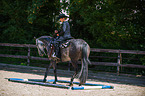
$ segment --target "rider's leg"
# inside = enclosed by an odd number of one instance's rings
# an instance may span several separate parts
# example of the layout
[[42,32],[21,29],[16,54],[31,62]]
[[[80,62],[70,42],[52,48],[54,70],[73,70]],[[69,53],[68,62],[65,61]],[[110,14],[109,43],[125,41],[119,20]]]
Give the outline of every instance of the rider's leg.
[[59,46],[61,42],[65,40],[65,37],[64,39],[61,35],[59,38],[60,39],[58,39],[53,42],[55,49],[54,47],[55,51],[56,56],[54,55],[53,53],[54,56],[52,57],[55,57],[57,56],[59,59],[61,55],[60,56],[59,50],[60,50]]
[[52,57],[57,57],[59,49],[59,42],[55,41],[53,42],[54,48],[54,55],[53,53]]

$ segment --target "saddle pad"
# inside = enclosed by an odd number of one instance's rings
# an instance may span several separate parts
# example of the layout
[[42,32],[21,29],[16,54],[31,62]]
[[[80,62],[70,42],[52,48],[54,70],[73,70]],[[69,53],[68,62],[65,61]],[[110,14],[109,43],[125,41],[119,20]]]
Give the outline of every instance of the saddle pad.
[[68,41],[60,45],[60,48],[67,48],[69,46],[70,42]]

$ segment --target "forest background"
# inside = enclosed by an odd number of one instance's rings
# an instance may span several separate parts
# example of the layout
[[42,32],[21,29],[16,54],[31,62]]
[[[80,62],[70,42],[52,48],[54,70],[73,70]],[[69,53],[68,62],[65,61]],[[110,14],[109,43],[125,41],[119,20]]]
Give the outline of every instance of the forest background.
[[87,41],[91,47],[98,48],[124,49],[131,50],[145,50],[145,23],[144,25],[145,17],[145,0],[71,0],[70,3],[64,0],[61,4],[59,0],[0,0],[0,37],[1,35],[0,42],[3,43],[23,43],[21,44],[30,43],[35,43],[33,39],[35,37],[39,37],[43,35],[53,35],[54,30],[58,28],[56,25],[56,17],[62,12],[61,8],[69,12],[70,17],[69,21],[71,26],[71,33],[73,37],[77,38],[81,38]]

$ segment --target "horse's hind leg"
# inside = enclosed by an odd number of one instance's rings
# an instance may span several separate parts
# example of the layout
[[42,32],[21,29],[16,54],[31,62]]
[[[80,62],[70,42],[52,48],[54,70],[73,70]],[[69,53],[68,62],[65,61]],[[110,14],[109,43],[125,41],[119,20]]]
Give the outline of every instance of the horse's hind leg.
[[70,86],[73,86],[73,81],[78,72],[78,68],[77,61],[72,61],[72,64],[75,70],[75,72],[71,79]]
[[49,70],[52,65],[51,61],[50,64],[46,67],[46,71],[44,77],[43,82],[46,82],[46,80]]

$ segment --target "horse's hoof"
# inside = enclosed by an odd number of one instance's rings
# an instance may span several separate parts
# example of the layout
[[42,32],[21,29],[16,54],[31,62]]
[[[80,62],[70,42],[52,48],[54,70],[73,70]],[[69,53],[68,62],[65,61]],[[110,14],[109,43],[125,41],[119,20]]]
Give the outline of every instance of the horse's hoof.
[[79,86],[82,86],[82,84],[79,84]]
[[46,82],[46,79],[43,79],[43,82]]
[[74,84],[70,83],[69,86],[72,87],[73,85]]

